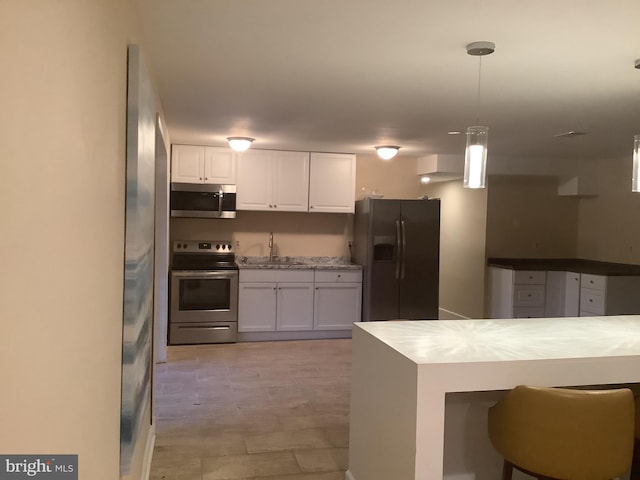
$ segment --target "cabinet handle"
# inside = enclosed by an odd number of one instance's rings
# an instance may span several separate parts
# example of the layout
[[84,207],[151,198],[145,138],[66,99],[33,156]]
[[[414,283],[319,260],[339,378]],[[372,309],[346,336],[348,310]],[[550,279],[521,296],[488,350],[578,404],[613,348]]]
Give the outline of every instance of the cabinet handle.
[[312,204],[311,206],[310,204],[309,209],[313,209],[314,208]]
[[208,180],[208,177],[205,177],[204,179],[205,181]]
[[591,299],[589,299],[590,304],[592,302],[594,301]]
[[199,177],[200,180],[203,180],[203,177]]
[[274,204],[273,208],[277,208],[277,206],[278,205]]
[[269,208],[273,208],[274,207],[270,204],[269,203]]

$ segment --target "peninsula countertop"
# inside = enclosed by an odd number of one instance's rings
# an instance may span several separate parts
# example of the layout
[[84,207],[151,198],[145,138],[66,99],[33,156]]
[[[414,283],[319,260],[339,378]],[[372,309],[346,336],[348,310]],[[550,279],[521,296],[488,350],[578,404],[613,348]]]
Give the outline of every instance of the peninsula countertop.
[[[445,407],[447,395],[462,392],[495,392],[510,389],[520,384],[551,386],[567,386],[631,384],[640,382],[640,316],[610,316],[601,317],[477,320],[393,321],[354,324],[353,332],[353,371],[352,378],[349,468],[346,476],[351,480],[381,480],[391,478],[402,480],[440,480],[452,475],[458,478],[474,478],[479,472],[462,473],[463,466],[450,473],[443,466],[445,437],[451,439],[455,435],[445,435]],[[479,442],[488,442],[484,431],[478,437],[457,443],[454,450],[477,449]],[[475,405],[464,411],[484,412],[481,416],[486,417],[486,407]]]
[[487,261],[488,267],[496,267],[517,270],[540,271],[563,271],[598,275],[617,276],[633,276],[640,275],[640,265],[606,262],[575,258],[506,258],[490,257]]

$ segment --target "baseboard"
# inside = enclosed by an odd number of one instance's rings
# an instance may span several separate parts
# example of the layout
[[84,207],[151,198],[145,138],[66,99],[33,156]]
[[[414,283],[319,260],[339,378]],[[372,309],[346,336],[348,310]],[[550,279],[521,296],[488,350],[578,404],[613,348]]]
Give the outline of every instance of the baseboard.
[[439,308],[439,319],[442,320],[463,320],[470,319],[470,318],[451,311],[441,308]]
[[345,473],[345,480],[355,480],[355,478],[350,471],[351,470],[347,470]]
[[155,420],[151,425],[148,431],[145,448],[142,469],[142,473],[141,480],[149,480],[150,476],[152,462],[156,436],[155,429]]

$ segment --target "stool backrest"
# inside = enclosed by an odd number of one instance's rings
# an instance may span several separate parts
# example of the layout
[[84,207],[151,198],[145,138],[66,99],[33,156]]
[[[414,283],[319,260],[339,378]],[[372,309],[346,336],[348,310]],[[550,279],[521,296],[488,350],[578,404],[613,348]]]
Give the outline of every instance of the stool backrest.
[[489,411],[489,435],[493,444],[506,460],[524,469],[553,478],[576,480],[601,480],[622,476],[631,466],[634,436],[634,397],[629,389],[601,390],[585,390],[524,386],[518,386],[511,391]]

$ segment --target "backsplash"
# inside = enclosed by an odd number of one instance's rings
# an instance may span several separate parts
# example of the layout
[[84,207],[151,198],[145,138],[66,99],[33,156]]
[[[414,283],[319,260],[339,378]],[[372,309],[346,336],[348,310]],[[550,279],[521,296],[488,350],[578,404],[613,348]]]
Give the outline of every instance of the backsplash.
[[263,212],[238,211],[236,219],[218,219],[172,218],[170,222],[170,240],[231,240],[237,256],[260,257],[269,256],[269,233],[273,232],[274,244],[277,255],[295,257],[316,256],[349,257],[348,245],[353,236],[353,214],[329,213]]

